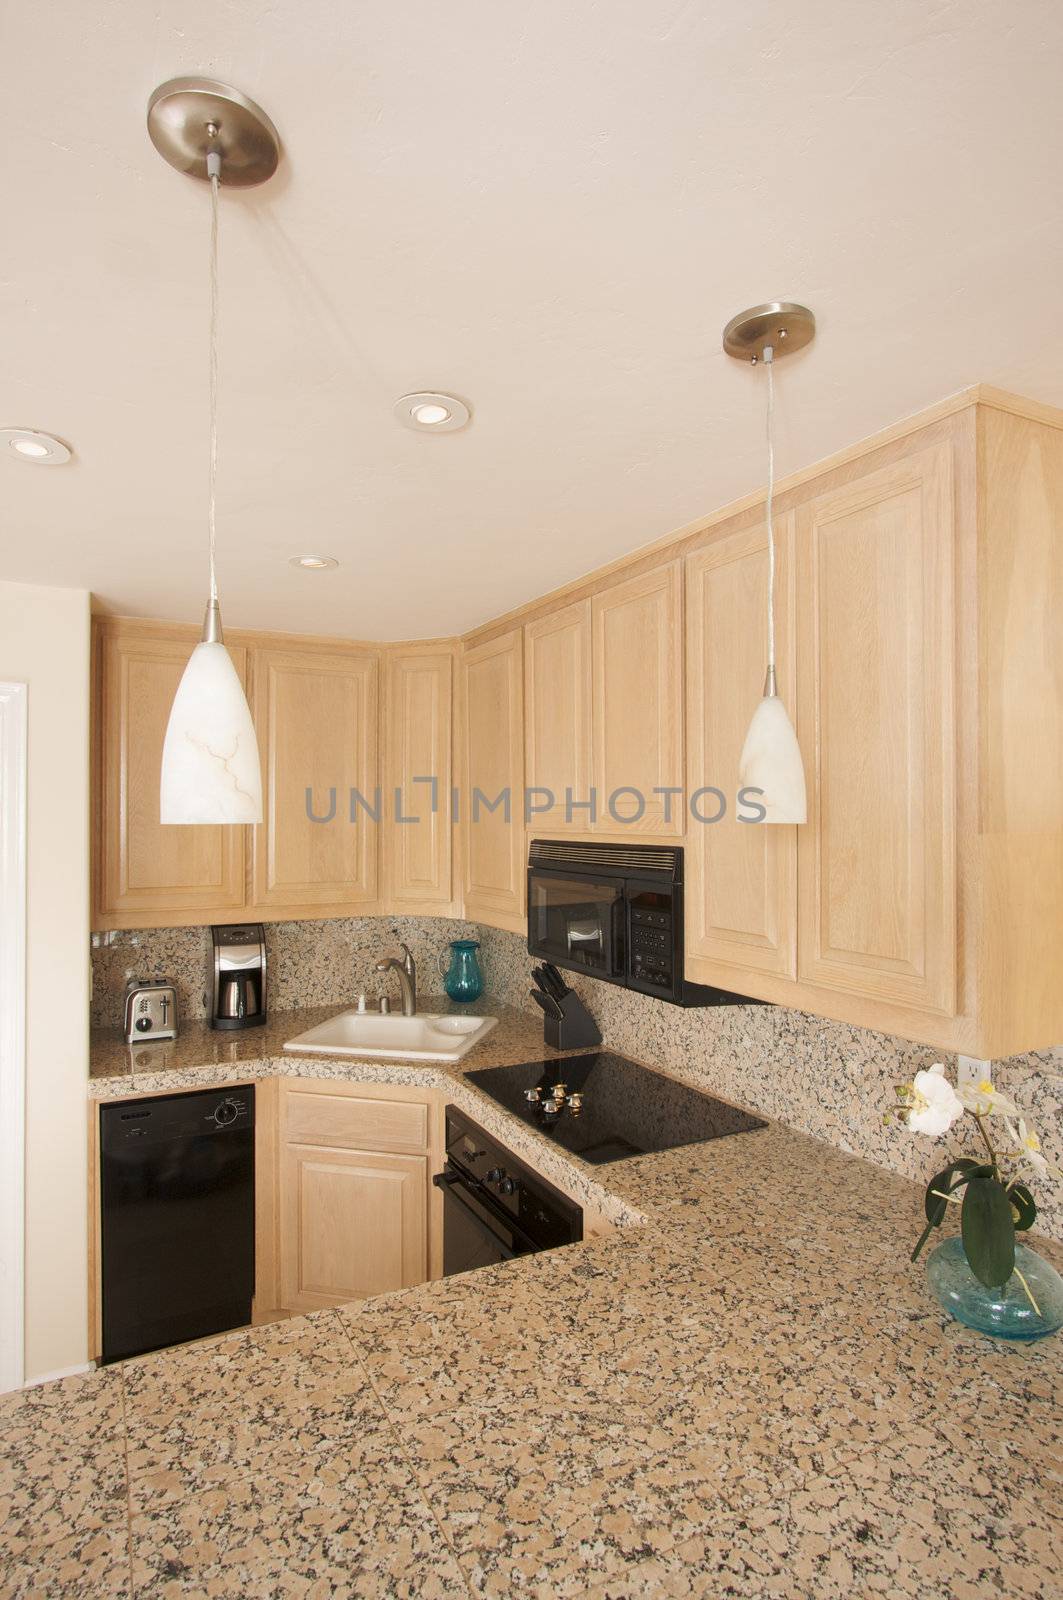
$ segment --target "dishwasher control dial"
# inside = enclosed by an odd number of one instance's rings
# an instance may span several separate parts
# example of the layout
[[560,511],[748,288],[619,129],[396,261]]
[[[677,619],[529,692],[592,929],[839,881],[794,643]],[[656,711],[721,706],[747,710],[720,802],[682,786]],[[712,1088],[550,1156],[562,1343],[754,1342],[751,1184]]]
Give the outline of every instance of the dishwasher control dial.
[[219,1103],[214,1112],[213,1119],[219,1127],[224,1127],[234,1122],[239,1114],[239,1106],[231,1099],[226,1099]]

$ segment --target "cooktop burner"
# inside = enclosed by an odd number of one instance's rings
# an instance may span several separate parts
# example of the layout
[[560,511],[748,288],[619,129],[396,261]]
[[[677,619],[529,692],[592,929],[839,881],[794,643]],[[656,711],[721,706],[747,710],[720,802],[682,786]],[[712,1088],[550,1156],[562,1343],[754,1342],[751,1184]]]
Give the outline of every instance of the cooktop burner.
[[465,1076],[489,1097],[580,1158],[595,1165],[763,1128],[765,1122],[637,1063],[609,1052],[595,1052],[556,1060],[544,1060],[471,1072]]

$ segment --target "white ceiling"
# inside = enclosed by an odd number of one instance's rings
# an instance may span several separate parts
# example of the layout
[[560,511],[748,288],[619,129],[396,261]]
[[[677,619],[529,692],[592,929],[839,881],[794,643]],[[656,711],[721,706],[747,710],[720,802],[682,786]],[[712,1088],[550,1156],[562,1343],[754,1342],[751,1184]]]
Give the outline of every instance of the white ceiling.
[[[47,428],[75,445],[75,462],[52,470],[0,459],[0,578],[90,587],[111,611],[198,620],[204,595],[207,191],[156,156],[143,129],[148,93],[167,77],[198,72],[232,81],[268,109],[286,145],[282,171],[263,189],[223,195],[219,562],[228,623],[384,639],[460,632],[754,489],[764,478],[760,377],[721,354],[720,329],[733,312],[767,297],[805,300],[820,319],[816,343],[780,370],[780,471],[813,461],[972,382],[985,381],[1063,405],[1063,201],[1063,7],[1055,0],[898,0],[875,5],[844,0],[541,0],[533,7],[496,0],[184,0],[56,0],[7,8],[2,105],[6,220],[2,281],[0,424]],[[460,434],[428,438],[398,426],[393,400],[419,387],[452,390],[474,406],[473,424]],[[308,550],[340,558],[336,573],[293,572],[287,557]]]

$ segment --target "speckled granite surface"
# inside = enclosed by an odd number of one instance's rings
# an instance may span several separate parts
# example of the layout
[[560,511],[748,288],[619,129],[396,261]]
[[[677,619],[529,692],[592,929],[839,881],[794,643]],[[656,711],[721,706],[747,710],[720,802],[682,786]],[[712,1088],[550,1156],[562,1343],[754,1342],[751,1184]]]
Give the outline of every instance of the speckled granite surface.
[[[1028,1348],[996,1344],[944,1319],[906,1255],[921,1203],[917,1185],[776,1124],[762,1131],[584,1172],[609,1187],[619,1211],[647,1219],[597,1240],[348,1307],[182,1348],[0,1400],[3,1593],[60,1595],[545,1597],[738,1596],[769,1600],[1001,1600],[1060,1600],[1063,1371],[1060,1340]],[[509,1014],[481,1048],[492,1060],[523,1059],[537,1027]],[[199,1072],[249,1077],[254,1063],[211,1060]],[[196,1070],[191,1029],[175,1079]],[[448,1071],[447,1090],[487,1102]],[[576,1190],[583,1164],[565,1157]]]

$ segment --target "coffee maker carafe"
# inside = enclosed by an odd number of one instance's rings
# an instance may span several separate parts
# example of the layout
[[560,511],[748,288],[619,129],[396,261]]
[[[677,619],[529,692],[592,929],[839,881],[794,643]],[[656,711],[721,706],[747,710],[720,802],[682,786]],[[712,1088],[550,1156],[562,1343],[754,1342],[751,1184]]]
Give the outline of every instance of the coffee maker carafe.
[[263,925],[259,924],[212,926],[212,956],[210,1025],[215,1029],[232,1030],[261,1025],[267,1021],[266,981],[266,954]]

